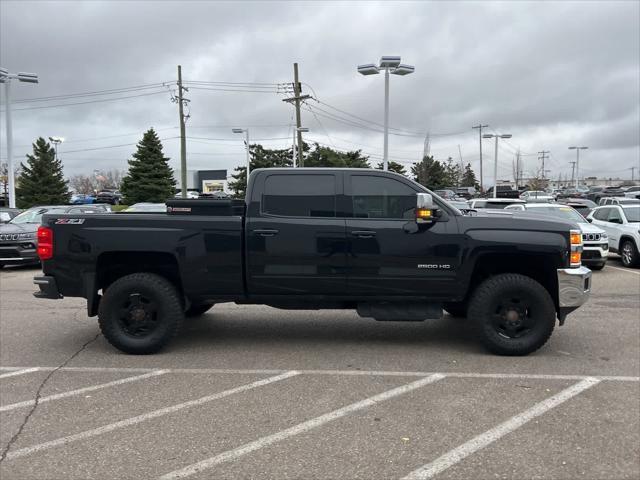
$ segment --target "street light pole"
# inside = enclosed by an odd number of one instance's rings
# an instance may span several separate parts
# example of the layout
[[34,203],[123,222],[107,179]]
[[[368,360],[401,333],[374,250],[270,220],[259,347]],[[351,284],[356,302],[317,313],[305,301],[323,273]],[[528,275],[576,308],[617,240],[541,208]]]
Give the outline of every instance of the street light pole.
[[4,83],[5,87],[5,95],[6,107],[5,105],[6,118],[7,166],[7,181],[9,189],[9,208],[15,208],[15,180],[13,160],[13,146],[12,127],[11,104],[11,80],[16,79],[21,82],[32,83],[38,83],[38,74],[20,72],[16,74],[9,73],[6,69],[0,67],[0,83]]
[[575,169],[576,174],[575,179],[575,189],[577,189],[579,185],[579,154],[580,150],[585,150],[589,148],[590,147],[584,146],[571,146],[567,148],[570,150],[576,150],[577,156],[576,158]]
[[250,160],[249,137],[249,128],[244,129],[240,128],[233,128],[232,131],[234,133],[245,133],[246,153],[246,181],[248,186],[249,177],[250,173]]
[[357,70],[363,75],[368,75],[379,74],[381,69],[385,71],[385,87],[384,110],[384,136],[383,159],[383,169],[388,171],[388,141],[389,119],[389,74],[400,75],[407,75],[415,72],[415,67],[410,65],[401,64],[401,57],[397,56],[382,56],[379,65],[372,64],[358,65]]
[[495,138],[495,143],[494,166],[494,182],[493,199],[497,198],[497,186],[498,180],[497,176],[498,168],[498,141],[500,137],[504,139],[513,137],[511,134],[484,134],[481,138]]

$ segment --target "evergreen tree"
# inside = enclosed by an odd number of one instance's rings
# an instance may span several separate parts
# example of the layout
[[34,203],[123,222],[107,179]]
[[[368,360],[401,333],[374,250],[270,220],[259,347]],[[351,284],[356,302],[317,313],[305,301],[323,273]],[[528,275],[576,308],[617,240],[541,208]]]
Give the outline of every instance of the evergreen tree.
[[306,156],[304,162],[304,167],[351,168],[370,168],[368,161],[368,157],[363,156],[360,150],[344,152],[335,150],[329,147],[321,146],[315,142],[313,149]]
[[459,164],[453,161],[452,157],[449,157],[444,165],[446,177],[445,186],[450,187],[458,187],[460,183],[462,175],[462,172]]
[[411,169],[415,181],[432,190],[440,189],[450,185],[447,184],[448,179],[446,174],[445,167],[431,156],[425,156],[421,162],[414,163]]
[[40,136],[33,145],[33,155],[27,155],[27,164],[20,163],[22,171],[16,191],[16,201],[18,208],[28,208],[35,205],[68,204],[70,196],[65,178],[64,179],[61,161],[56,159],[54,148]]
[[479,184],[475,176],[474,170],[470,167],[472,166],[468,162],[463,173],[460,185],[464,187],[474,187],[479,190]]
[[[405,167],[401,164],[393,161],[389,161],[388,164],[388,171],[394,172],[406,176],[406,172]],[[383,162],[379,162],[376,168],[382,170],[383,168]]]
[[176,182],[173,176],[173,171],[168,163],[169,158],[164,156],[162,143],[152,127],[143,136],[142,140],[138,143],[136,153],[132,154],[132,159],[128,161],[129,169],[121,184],[120,189],[124,197],[124,202],[130,205],[139,202],[164,202],[174,194]]

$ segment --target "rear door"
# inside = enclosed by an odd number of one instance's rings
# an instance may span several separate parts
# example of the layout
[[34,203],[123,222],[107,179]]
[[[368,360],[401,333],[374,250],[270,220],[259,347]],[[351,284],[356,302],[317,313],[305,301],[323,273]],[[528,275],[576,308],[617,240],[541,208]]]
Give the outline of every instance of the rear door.
[[454,289],[457,268],[459,263],[461,243],[457,236],[456,221],[445,213],[444,221],[438,221],[420,231],[415,232],[415,213],[417,188],[410,181],[372,172],[349,172],[345,177],[346,200],[351,210],[351,217],[347,219],[347,238],[349,245],[348,268],[348,291],[350,295],[367,296],[432,296],[445,295]]
[[343,192],[343,176],[341,172],[292,170],[291,171],[263,172],[256,178],[246,224],[248,292],[253,295],[311,295],[344,294],[346,286],[345,218],[337,210],[338,198]]

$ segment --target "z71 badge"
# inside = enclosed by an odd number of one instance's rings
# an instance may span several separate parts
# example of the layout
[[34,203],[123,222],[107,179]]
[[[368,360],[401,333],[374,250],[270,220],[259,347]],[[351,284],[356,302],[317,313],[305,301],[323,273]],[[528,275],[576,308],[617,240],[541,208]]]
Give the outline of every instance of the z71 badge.
[[60,218],[62,219],[57,219],[54,224],[71,224],[75,225],[82,224],[84,223],[85,219],[75,218]]

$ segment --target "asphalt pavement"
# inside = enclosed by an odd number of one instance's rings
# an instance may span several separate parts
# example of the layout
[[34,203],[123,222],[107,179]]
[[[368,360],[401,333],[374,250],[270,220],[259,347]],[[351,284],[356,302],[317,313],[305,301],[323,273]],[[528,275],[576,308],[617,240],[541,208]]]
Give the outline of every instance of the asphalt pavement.
[[640,479],[640,269],[626,269],[614,258],[604,270],[593,274],[593,294],[588,304],[569,316],[565,326],[557,328],[547,345],[529,357],[500,357],[487,354],[474,339],[465,321],[446,316],[440,321],[417,323],[376,322],[347,311],[283,311],[261,306],[218,305],[200,318],[188,320],[180,337],[163,353],[149,356],[128,356],[113,349],[99,333],[96,318],[88,318],[81,299],[37,300],[32,297],[34,268],[5,268],[0,277],[0,479],[184,478],[365,479],[512,479]]

